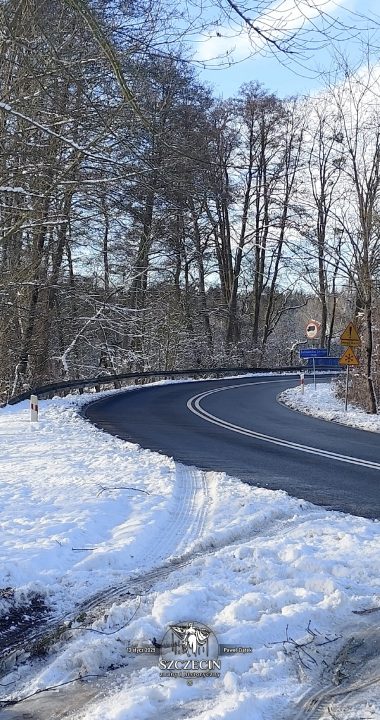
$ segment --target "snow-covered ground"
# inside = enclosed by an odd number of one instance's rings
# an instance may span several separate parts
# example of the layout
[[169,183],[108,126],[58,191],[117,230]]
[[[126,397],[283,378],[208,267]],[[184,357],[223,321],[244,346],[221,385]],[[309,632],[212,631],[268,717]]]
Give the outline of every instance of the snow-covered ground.
[[279,401],[294,409],[319,418],[347,425],[369,431],[380,432],[380,415],[375,415],[369,414],[359,407],[355,405],[349,404],[346,412],[345,410],[344,401],[335,395],[334,388],[337,379],[333,378],[332,381],[324,383],[317,383],[315,390],[313,381],[304,386],[304,393],[301,392],[301,386],[287,389],[279,395]]
[[[379,522],[327,511],[284,493],[255,488],[222,474],[187,468],[163,456],[111,437],[92,426],[78,414],[78,405],[89,399],[83,396],[42,402],[39,430],[30,430],[26,404],[0,410],[0,442],[3,448],[0,487],[1,558],[0,571],[0,616],[7,616],[10,601],[5,588],[16,590],[12,602],[24,604],[33,593],[39,593],[56,615],[64,615],[99,591],[109,588],[109,603],[95,619],[78,618],[45,658],[18,666],[1,680],[1,698],[20,698],[36,691],[86,675],[102,675],[85,707],[72,713],[72,720],[133,720],[157,717],[242,720],[280,720],[300,718],[380,718],[380,693],[372,684],[361,697],[355,658],[344,649],[354,633],[375,632],[380,614],[359,612],[380,607],[379,551]],[[221,678],[201,678],[190,685],[183,678],[161,678],[156,655],[133,655],[126,649],[132,645],[152,646],[153,638],[161,639],[169,625],[187,620],[199,621],[212,629],[220,643],[252,647],[252,653],[221,656]],[[342,648],[342,667],[359,685],[357,692],[336,694],[332,671],[333,658]],[[324,716],[325,695],[318,695],[322,714],[312,715],[297,706],[301,698],[325,686],[329,705],[337,714]],[[20,717],[5,709],[0,717]],[[122,586],[132,594],[117,593]],[[79,696],[78,683],[70,686]]]

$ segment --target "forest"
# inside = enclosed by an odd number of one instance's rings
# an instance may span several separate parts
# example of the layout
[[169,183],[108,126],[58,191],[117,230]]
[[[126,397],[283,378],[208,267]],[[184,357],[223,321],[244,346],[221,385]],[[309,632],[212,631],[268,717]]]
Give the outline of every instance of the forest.
[[0,398],[3,402],[23,390],[45,382],[135,371],[231,366],[272,367],[299,363],[298,350],[305,341],[305,325],[312,317],[321,323],[318,344],[337,356],[340,352],[339,335],[348,321],[355,320],[361,333],[360,366],[355,379],[356,393],[368,410],[376,413],[380,387],[379,342],[380,217],[380,176],[379,69],[369,62],[353,70],[340,57],[333,75],[320,92],[308,96],[280,98],[265,86],[265,78],[254,77],[228,99],[219,99],[201,77],[182,42],[183,15],[175,17],[176,8],[157,3],[121,0],[85,3],[72,0],[9,0],[2,4],[0,22]]

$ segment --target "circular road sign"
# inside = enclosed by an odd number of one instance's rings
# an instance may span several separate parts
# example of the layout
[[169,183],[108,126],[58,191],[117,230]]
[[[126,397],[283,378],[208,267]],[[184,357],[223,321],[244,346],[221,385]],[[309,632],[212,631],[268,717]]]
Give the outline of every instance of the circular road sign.
[[320,323],[314,320],[311,320],[307,323],[306,328],[306,335],[308,339],[315,339],[318,335],[320,328]]

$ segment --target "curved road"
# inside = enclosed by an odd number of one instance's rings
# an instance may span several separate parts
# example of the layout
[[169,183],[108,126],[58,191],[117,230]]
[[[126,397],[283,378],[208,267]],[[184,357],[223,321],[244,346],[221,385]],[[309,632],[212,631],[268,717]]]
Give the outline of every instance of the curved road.
[[380,518],[380,439],[378,434],[354,429],[303,415],[284,407],[275,400],[279,392],[298,383],[297,378],[273,376],[211,381],[187,382],[150,387],[137,388],[95,401],[85,408],[84,415],[98,427],[121,438],[162,453],[188,465],[195,465],[202,469],[223,471],[255,486],[285,490],[291,495],[326,507],[370,518]]

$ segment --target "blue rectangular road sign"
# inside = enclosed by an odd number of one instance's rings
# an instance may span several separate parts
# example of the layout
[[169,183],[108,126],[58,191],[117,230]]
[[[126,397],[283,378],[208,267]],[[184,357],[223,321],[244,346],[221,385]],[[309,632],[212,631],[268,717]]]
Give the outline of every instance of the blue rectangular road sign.
[[304,349],[300,349],[299,354],[300,358],[303,359],[322,357],[327,357],[328,353],[327,348],[306,348]]
[[308,363],[306,367],[313,367],[313,359],[316,368],[320,367],[327,368],[339,368],[339,357],[329,357],[322,357],[311,359],[313,358],[308,358]]

